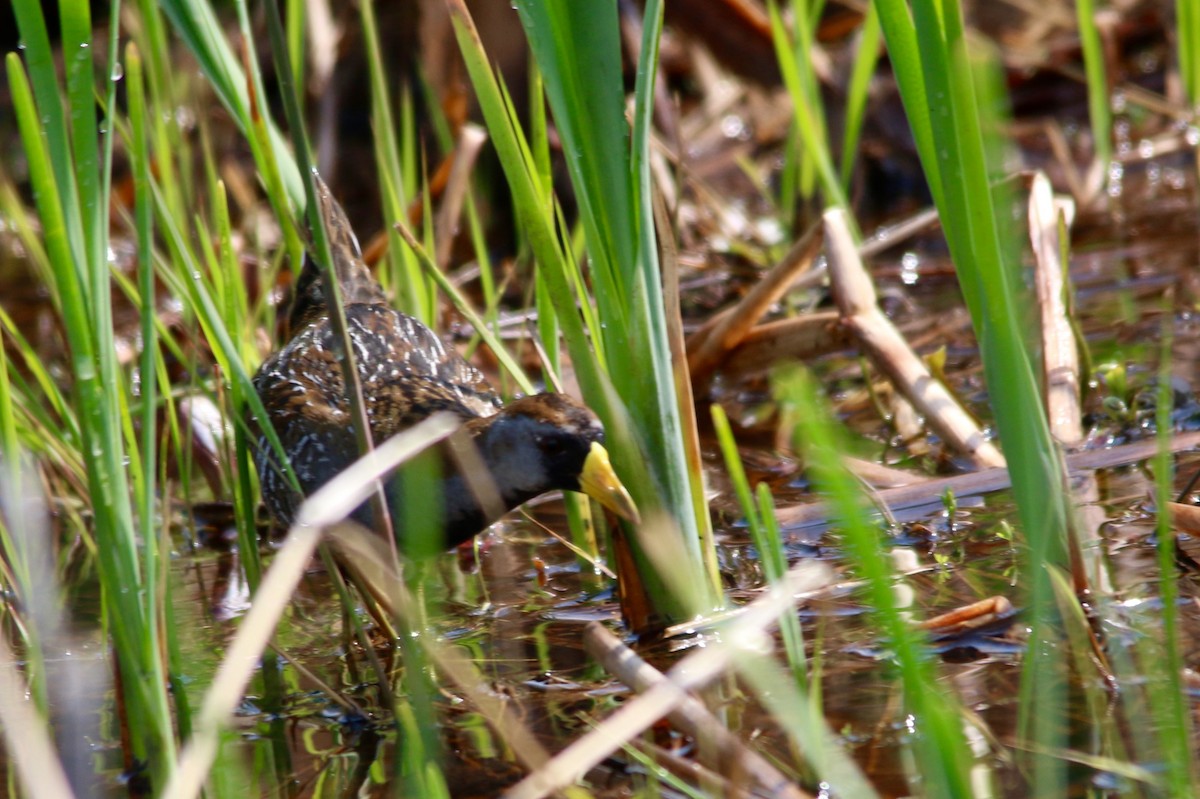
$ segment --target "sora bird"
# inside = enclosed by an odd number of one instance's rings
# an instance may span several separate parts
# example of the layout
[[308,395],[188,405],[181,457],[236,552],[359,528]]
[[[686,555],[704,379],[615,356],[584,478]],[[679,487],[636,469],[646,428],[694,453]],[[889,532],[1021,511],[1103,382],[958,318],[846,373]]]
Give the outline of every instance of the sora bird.
[[[585,492],[622,517],[636,521],[637,509],[608,462],[602,423],[591,410],[564,394],[546,393],[519,398],[505,405],[481,374],[417,319],[391,308],[382,289],[363,262],[359,245],[342,209],[318,177],[318,201],[326,225],[372,439],[376,445],[439,411],[449,411],[464,421],[456,437],[474,443],[498,502],[478,499],[479,476],[462,473],[456,459],[441,452],[443,545],[446,549],[467,541],[512,508],[553,489]],[[265,503],[273,517],[286,527],[294,521],[299,503],[358,458],[356,438],[329,316],[321,272],[310,255],[302,268],[285,329],[289,342],[265,361],[252,381],[302,489],[297,494],[284,475],[276,453],[262,433],[259,419],[255,461]],[[391,479],[385,490],[390,513],[396,519],[403,495],[400,479]],[[356,508],[351,518],[377,530],[368,502]]]

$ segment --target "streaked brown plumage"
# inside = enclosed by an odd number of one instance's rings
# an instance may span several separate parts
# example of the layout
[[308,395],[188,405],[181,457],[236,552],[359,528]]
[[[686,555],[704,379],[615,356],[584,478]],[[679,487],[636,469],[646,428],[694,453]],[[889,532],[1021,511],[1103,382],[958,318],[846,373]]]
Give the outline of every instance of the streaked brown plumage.
[[[373,441],[377,444],[439,411],[448,411],[464,419],[463,432],[476,445],[504,507],[485,511],[452,458],[443,458],[444,545],[451,546],[466,540],[494,521],[497,515],[551,489],[584,490],[621,515],[636,517],[636,509],[609,466],[602,444],[604,429],[592,411],[565,395],[548,393],[521,398],[505,406],[480,373],[419,321],[388,306],[384,293],[362,261],[358,245],[344,212],[319,180],[320,205],[330,234],[332,252]],[[357,447],[319,270],[310,257],[301,272],[287,325],[289,342],[265,361],[254,378],[255,386],[305,494],[311,494],[357,458]],[[259,433],[255,455],[264,501],[273,516],[284,525],[291,523],[302,497],[291,489],[266,438]],[[387,487],[389,507],[395,518],[403,493],[399,479]],[[352,516],[373,527],[373,516],[365,502]]]

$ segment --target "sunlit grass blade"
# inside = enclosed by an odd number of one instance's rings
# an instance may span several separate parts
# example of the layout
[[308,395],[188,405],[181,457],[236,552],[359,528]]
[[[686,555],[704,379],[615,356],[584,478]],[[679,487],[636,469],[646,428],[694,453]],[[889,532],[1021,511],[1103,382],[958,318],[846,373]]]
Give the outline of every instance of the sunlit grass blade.
[[[678,435],[678,409],[669,404],[659,411],[659,400],[674,392],[669,369],[656,370],[648,353],[621,369],[608,376],[588,339],[583,317],[589,312],[585,298],[582,313],[575,303],[579,272],[564,249],[555,224],[555,208],[547,203],[536,163],[512,105],[493,73],[465,4],[451,1],[450,7],[456,35],[510,188],[517,217],[545,279],[584,397],[605,423],[615,467],[645,515],[656,508],[669,507],[678,500],[683,515],[672,514],[684,528],[685,556],[694,562],[686,567],[699,576],[702,560],[695,548],[695,515],[691,509],[687,472],[663,474],[660,459],[683,455],[677,438],[669,449],[655,448],[664,436]],[[635,339],[629,328],[620,322],[631,312],[617,306],[625,292],[615,288],[615,267],[605,261],[611,252],[589,248],[597,304],[610,303],[612,309],[599,308],[601,338],[617,342],[616,351],[626,352],[635,345],[650,348],[647,338]],[[698,612],[681,597],[675,596],[631,536],[640,579],[660,601],[663,618],[686,619]],[[631,305],[648,315],[642,329],[649,325],[649,288],[642,273],[627,266],[622,269],[640,283]],[[604,81],[620,80],[619,51],[604,51]],[[621,251],[638,251],[638,237],[630,216],[620,234],[628,238]],[[604,164],[606,170],[623,174],[628,188],[633,174],[615,166],[630,163],[622,143],[618,162]],[[620,391],[618,380],[628,389],[635,382],[641,404],[635,414],[626,409],[638,404]],[[715,577],[700,576],[695,585],[714,586]],[[609,9],[607,20],[616,25],[615,9]],[[671,480],[675,490],[667,493],[663,480]],[[622,118],[619,90],[615,114]],[[593,25],[582,25],[577,32],[592,31]],[[572,142],[565,143],[569,151],[580,152]],[[632,213],[628,197],[620,205]],[[600,93],[611,98],[611,88]],[[551,31],[549,21],[540,28]],[[604,41],[616,42],[608,33]]]
[[843,137],[839,169],[843,190],[849,195],[854,164],[859,152],[859,143],[863,120],[869,97],[869,89],[881,52],[882,35],[877,8],[873,3],[868,9],[858,39],[854,64],[846,92],[846,105]]
[[185,42],[224,105],[231,112],[255,153],[255,159],[261,168],[269,156],[278,164],[283,186],[294,208],[303,208],[305,194],[300,174],[283,137],[273,125],[267,127],[271,155],[261,152],[256,137],[251,134],[254,123],[248,78],[241,68],[242,61],[235,56],[212,7],[206,0],[163,0],[161,7],[170,19],[177,33]]
[[816,76],[812,68],[811,49],[816,34],[803,3],[794,8],[795,32],[789,32],[775,0],[769,0],[767,6],[770,17],[772,38],[785,85],[792,100],[797,126],[804,148],[803,157],[811,160],[822,189],[825,205],[848,208],[848,202],[832,158]]
[[1111,93],[1105,67],[1104,54],[1096,21],[1096,8],[1094,0],[1078,0],[1075,4],[1081,44],[1087,78],[1089,115],[1095,162],[1106,172],[1112,159],[1112,126]]
[[1158,657],[1147,658],[1142,666],[1152,672],[1147,685],[1150,706],[1154,712],[1155,726],[1166,768],[1165,779],[1168,795],[1174,797],[1196,796],[1199,789],[1193,743],[1193,724],[1187,700],[1188,692],[1183,682],[1185,666],[1181,648],[1180,589],[1177,579],[1177,538],[1168,508],[1173,499],[1175,470],[1169,444],[1172,428],[1172,411],[1175,403],[1172,364],[1174,314],[1163,313],[1162,334],[1157,381],[1155,420],[1158,450],[1154,460],[1157,562],[1160,574],[1161,634],[1147,641],[1151,650],[1159,649]]
[[[614,6],[559,2],[555,3],[519,3],[517,7],[541,73],[554,120],[567,153],[566,162],[580,206],[597,313],[603,321],[598,335],[610,360],[620,353],[623,361],[607,363],[607,374],[630,414],[648,462],[650,482],[636,488],[639,506],[665,508],[680,526],[685,549],[691,562],[686,566],[711,592],[709,603],[715,607],[721,603],[716,574],[709,574],[701,547],[708,516],[696,513],[692,485],[702,477],[690,469],[682,440],[694,432],[685,428],[674,381],[667,331],[649,174],[649,126],[662,16],[662,3],[649,2],[644,18],[631,132],[625,123],[618,18]],[[657,599],[667,617],[678,619],[691,612],[666,593]],[[594,357],[563,327],[577,369],[582,359]],[[634,450],[613,452],[619,470],[631,468]],[[527,161],[525,179],[535,197],[538,168]],[[585,398],[604,411],[604,402],[585,384]],[[539,269],[553,271],[565,262],[548,263],[539,258]],[[558,306],[560,322],[575,311]],[[642,572],[653,568],[643,560]]]
[[1187,99],[1194,111],[1200,104],[1200,7],[1192,0],[1175,0],[1175,34],[1177,38],[1177,45],[1179,69]]
[[[126,461],[126,437],[132,430],[126,411],[126,388],[117,371],[112,319],[107,246],[108,195],[99,188],[106,185],[110,158],[85,157],[77,163],[73,154],[57,149],[69,140],[52,60],[36,60],[33,74],[40,90],[36,105],[20,57],[10,53],[6,64],[15,113],[26,153],[49,259],[74,373],[74,400],[80,420],[80,447],[85,461],[107,620],[112,630],[123,685],[124,709],[131,732],[132,756],[148,764],[152,778],[160,785],[169,773],[173,760],[174,738],[164,668],[158,644],[156,595],[145,591],[148,582],[143,559],[155,545],[137,539]],[[91,123],[73,132],[90,138],[85,146],[95,147],[94,88],[85,93],[76,85],[67,92],[73,114],[93,117]],[[91,205],[83,209],[77,187],[82,183],[104,196],[98,199],[103,224],[93,231],[97,240],[89,242],[82,219],[98,212]],[[21,14],[22,36],[41,45],[48,38],[39,15]],[[110,102],[105,125],[112,131],[115,111]],[[68,66],[69,80],[82,81],[83,77]]]
[[797,422],[795,437],[810,472],[821,493],[828,497],[856,574],[865,581],[864,594],[877,628],[882,632],[898,668],[905,706],[918,731],[910,740],[915,756],[915,764],[925,796],[950,798],[975,795],[972,779],[973,757],[963,736],[963,719],[951,694],[938,689],[925,638],[909,620],[907,609],[899,604],[894,588],[896,580],[886,551],[887,543],[878,527],[872,523],[857,484],[841,462],[841,453],[848,451],[823,404],[818,400],[814,381],[806,372],[796,369],[776,376],[775,392]]
[[[945,232],[981,351],[991,403],[1013,483],[1013,491],[1029,549],[1026,574],[1034,627],[1023,683],[1023,716],[1041,751],[1061,749],[1061,697],[1054,674],[1062,665],[1051,658],[1052,647],[1040,643],[1061,638],[1046,566],[1063,569],[1070,568],[1066,502],[1060,459],[1050,434],[1021,325],[1022,320],[1016,254],[1008,244],[1019,241],[1018,234],[1000,223],[1011,218],[1002,192],[993,188],[984,134],[1001,124],[994,110],[998,98],[979,98],[976,86],[989,85],[972,77],[979,66],[979,46],[968,48],[959,3],[918,0],[911,9],[900,0],[876,0],[900,90]],[[1053,793],[1062,788],[1063,765],[1046,757],[1036,757],[1034,783],[1038,790]]]
[[[767,585],[774,585],[785,578],[787,570],[786,558],[769,487],[762,482],[752,491],[739,454],[727,416],[721,406],[714,404],[711,409],[714,428],[730,480],[747,523],[751,538],[758,552],[759,559]],[[796,614],[791,609],[780,618],[780,629],[789,666],[798,686],[804,691],[809,687],[803,635]]]
[[178,219],[184,214],[185,203],[184,198],[194,196],[191,170],[180,166],[191,164],[191,147],[181,129],[180,115],[167,111],[178,107],[178,87],[180,83],[172,60],[171,49],[159,5],[151,0],[138,0],[137,24],[132,30],[122,29],[123,35],[132,36],[146,65],[146,75],[150,106],[158,112],[149,115],[153,148],[156,155],[155,170],[167,196],[167,205]]
[[[393,277],[395,291],[400,308],[430,325],[437,319],[436,294],[429,279],[419,266],[416,259],[390,225],[407,218],[407,204],[416,194],[415,188],[416,168],[411,155],[416,137],[411,112],[413,101],[405,86],[401,102],[406,111],[404,123],[398,127],[392,109],[393,99],[387,87],[384,60],[381,53],[373,1],[367,0],[361,4],[363,35],[366,40],[371,92],[371,113],[375,135],[375,155],[380,177],[380,193],[385,223],[388,228],[388,258],[395,268],[387,273]],[[410,154],[407,159],[401,158],[400,137],[405,139],[404,150]]]

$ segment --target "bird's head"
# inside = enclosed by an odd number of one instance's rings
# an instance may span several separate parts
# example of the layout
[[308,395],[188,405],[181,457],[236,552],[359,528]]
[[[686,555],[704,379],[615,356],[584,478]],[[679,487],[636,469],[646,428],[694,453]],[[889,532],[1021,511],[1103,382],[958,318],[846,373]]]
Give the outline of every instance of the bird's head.
[[554,489],[582,491],[622,517],[635,522],[639,519],[636,506],[612,468],[604,445],[604,428],[597,416],[589,409],[568,396],[555,393],[543,393],[512,401],[495,415],[481,420],[475,442],[502,495],[507,499],[529,498]]

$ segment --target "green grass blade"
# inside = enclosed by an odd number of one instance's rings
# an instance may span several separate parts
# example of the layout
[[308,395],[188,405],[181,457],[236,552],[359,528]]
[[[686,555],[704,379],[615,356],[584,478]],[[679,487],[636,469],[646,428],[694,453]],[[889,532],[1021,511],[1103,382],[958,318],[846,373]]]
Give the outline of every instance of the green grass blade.
[[[107,620],[112,632],[121,674],[133,756],[148,763],[153,778],[161,784],[173,764],[173,734],[152,610],[154,598],[143,592],[145,580],[133,518],[127,472],[124,461],[126,425],[122,424],[125,396],[115,365],[107,252],[95,261],[84,235],[77,191],[78,171],[88,169],[87,184],[99,187],[107,181],[96,158],[77,165],[71,154],[52,151],[53,144],[68,141],[52,62],[39,62],[35,76],[40,87],[53,93],[43,99],[59,113],[37,106],[20,58],[10,53],[7,64],[14,109],[25,148],[69,348],[80,427]],[[91,92],[85,107],[71,110],[95,116]],[[41,40],[46,34],[23,27],[22,35]],[[68,186],[59,185],[56,175],[65,168]],[[107,220],[107,195],[102,200],[102,217]],[[105,290],[89,297],[98,285]]]
[[[45,137],[45,149],[50,155],[50,165],[60,204],[61,226],[64,231],[72,231],[67,241],[70,247],[80,246],[80,251],[72,253],[80,269],[86,261],[82,246],[83,242],[82,223],[76,198],[76,177],[72,167],[72,156],[67,123],[59,90],[51,47],[40,2],[17,2],[12,5],[24,47],[21,55],[28,66],[28,79],[31,84]],[[16,55],[9,53],[9,83],[13,82],[12,65]]]
[[856,55],[846,94],[846,106],[842,150],[839,171],[844,192],[848,195],[866,107],[871,79],[875,71],[881,51],[882,34],[877,6],[870,5],[858,39]]
[[1165,762],[1167,795],[1178,798],[1197,796],[1198,788],[1193,747],[1193,730],[1183,678],[1185,663],[1180,649],[1181,635],[1176,534],[1168,508],[1173,499],[1175,471],[1170,446],[1174,392],[1172,380],[1172,352],[1174,315],[1165,301],[1155,414],[1157,452],[1153,462],[1155,482],[1157,557],[1160,574],[1161,632],[1152,648],[1161,650],[1153,662],[1147,688],[1154,713],[1155,729]]
[[[632,132],[625,123],[617,8],[609,4],[581,4],[561,1],[548,3],[520,2],[517,6],[546,88],[546,92],[567,156],[566,162],[580,207],[598,316],[604,320],[599,330],[606,354],[622,353],[621,367],[609,364],[612,384],[630,412],[649,463],[652,480],[634,499],[650,508],[662,507],[678,522],[697,585],[706,584],[712,606],[722,603],[715,578],[705,572],[701,524],[692,502],[692,481],[701,479],[690,471],[682,439],[686,432],[678,403],[667,335],[648,171],[649,116],[652,104],[662,10],[661,3],[647,3],[635,96]],[[614,451],[618,467],[628,473],[629,455]],[[537,164],[527,160],[527,182],[536,182]],[[576,366],[581,356],[564,327]],[[668,616],[688,612],[677,603]],[[588,401],[596,403],[596,395],[585,392]],[[664,607],[673,602],[664,595]]]
[[1193,109],[1200,107],[1200,7],[1192,0],[1176,0],[1175,6],[1176,16],[1176,30],[1179,69],[1187,98]]
[[[876,0],[904,103],[930,183],[981,349],[990,398],[1013,483],[1013,491],[1029,548],[1026,573],[1034,628],[1023,678],[1022,715],[1040,753],[1063,749],[1061,715],[1063,708],[1052,641],[1059,641],[1061,622],[1049,579],[1050,569],[1068,570],[1067,513],[1059,455],[1049,433],[1037,383],[1020,326],[1022,319],[1016,255],[1004,242],[1019,242],[1020,234],[1001,227],[1000,220],[1010,215],[1003,194],[993,189],[983,131],[999,129],[999,117],[984,115],[996,104],[978,96],[978,88],[991,84],[973,78],[978,64],[970,56],[980,48],[968,47],[958,2],[916,1],[909,18],[907,4],[898,0]],[[1052,794],[1062,788],[1065,775],[1062,763],[1039,755],[1034,762],[1034,789]]]
[[[178,34],[186,44],[215,90],[222,103],[231,113],[253,148],[259,147],[252,133],[253,123],[247,77],[225,38],[223,30],[210,4],[202,0],[163,0],[161,6]],[[273,160],[278,166],[286,193],[294,208],[304,208],[305,192],[300,173],[284,139],[275,126],[268,124],[268,140]],[[267,170],[262,168],[267,155],[256,149],[255,159],[263,173],[267,175]],[[280,214],[281,219],[287,218],[287,214]]]
[[903,687],[904,704],[919,732],[910,739],[924,795],[949,799],[974,795],[970,772],[974,759],[963,736],[963,719],[950,693],[938,689],[924,637],[909,621],[907,611],[898,604],[894,586],[895,578],[886,553],[886,540],[872,523],[857,484],[841,462],[841,454],[849,449],[839,436],[825,406],[818,401],[814,380],[798,368],[778,377],[775,391],[797,421],[796,442],[821,493],[827,495],[857,575],[865,581],[866,602],[894,657]]
[[1112,159],[1112,127],[1111,94],[1105,69],[1104,54],[1095,17],[1096,13],[1095,0],[1077,0],[1075,4],[1080,38],[1087,78],[1089,116],[1094,149],[1094,158],[1106,172]]
[[777,59],[794,108],[795,118],[804,148],[805,157],[811,159],[824,192],[826,205],[848,208],[849,204],[832,159],[815,75],[810,65],[811,34],[807,24],[800,23],[805,16],[802,10],[796,11],[798,29],[796,42],[792,41],[775,0],[769,0],[767,5]]
[[[786,578],[787,564],[769,487],[762,483],[758,484],[755,490],[751,489],[726,413],[721,406],[714,404],[711,408],[712,421],[729,478],[747,523],[767,584],[773,585]],[[802,632],[794,610],[790,609],[780,618],[780,628],[789,665],[798,686],[804,691],[808,690],[807,667]]]
[[431,325],[437,318],[436,294],[414,256],[390,225],[406,219],[408,202],[413,193],[407,185],[397,142],[400,136],[415,138],[413,127],[408,124],[398,128],[391,108],[392,100],[386,84],[386,72],[380,47],[373,0],[364,0],[360,9],[363,22],[363,35],[366,40],[371,92],[371,114],[375,136],[375,152],[381,180],[380,191],[389,240],[388,256],[397,267],[398,276],[394,288],[400,308]]

